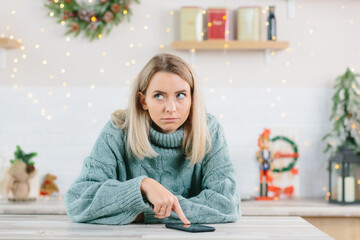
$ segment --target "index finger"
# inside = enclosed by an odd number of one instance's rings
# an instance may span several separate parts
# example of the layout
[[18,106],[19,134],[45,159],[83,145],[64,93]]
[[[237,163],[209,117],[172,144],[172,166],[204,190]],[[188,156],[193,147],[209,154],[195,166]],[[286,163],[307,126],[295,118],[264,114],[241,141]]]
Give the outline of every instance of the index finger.
[[172,210],[178,215],[181,221],[185,224],[190,224],[190,221],[188,220],[183,212],[181,207],[178,201],[175,201],[173,205],[173,206]]

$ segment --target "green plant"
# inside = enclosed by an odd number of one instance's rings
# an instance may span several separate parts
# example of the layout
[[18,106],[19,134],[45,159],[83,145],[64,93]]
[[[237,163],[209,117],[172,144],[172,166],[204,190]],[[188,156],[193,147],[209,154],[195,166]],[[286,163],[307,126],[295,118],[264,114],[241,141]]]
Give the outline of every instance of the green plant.
[[348,67],[344,74],[337,77],[335,83],[334,88],[335,92],[332,98],[333,103],[332,112],[330,119],[333,125],[332,130],[321,139],[328,142],[324,151],[325,153],[330,151],[332,156],[342,147],[346,147],[353,150],[355,154],[360,155],[360,113],[359,115],[360,107],[360,86],[356,79],[360,74],[354,74]]
[[36,156],[38,155],[36,154],[38,153],[34,152],[28,154],[24,154],[26,153],[19,147],[21,146],[16,146],[17,150],[14,153],[15,159],[10,160],[11,165],[12,164],[16,161],[19,160],[23,161],[26,165],[34,165],[34,163],[31,159]]

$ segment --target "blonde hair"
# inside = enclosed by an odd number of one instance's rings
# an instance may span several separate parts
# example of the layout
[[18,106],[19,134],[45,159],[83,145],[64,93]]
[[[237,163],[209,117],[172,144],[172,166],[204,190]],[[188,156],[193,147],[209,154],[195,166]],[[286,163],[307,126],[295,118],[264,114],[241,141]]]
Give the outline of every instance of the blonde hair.
[[199,85],[189,65],[179,57],[169,54],[158,54],[153,57],[145,66],[137,76],[133,83],[128,108],[117,110],[111,115],[111,121],[114,126],[125,130],[127,138],[127,151],[131,151],[137,158],[142,159],[145,157],[156,157],[158,155],[151,146],[149,139],[149,132],[151,121],[148,111],[143,110],[139,101],[138,92],[145,94],[151,79],[156,72],[165,72],[177,74],[182,78],[190,85],[192,96],[192,104],[189,116],[184,125],[184,136],[182,145],[186,158],[190,160],[190,166],[200,162],[211,147],[211,139],[206,120],[206,109],[199,89]]

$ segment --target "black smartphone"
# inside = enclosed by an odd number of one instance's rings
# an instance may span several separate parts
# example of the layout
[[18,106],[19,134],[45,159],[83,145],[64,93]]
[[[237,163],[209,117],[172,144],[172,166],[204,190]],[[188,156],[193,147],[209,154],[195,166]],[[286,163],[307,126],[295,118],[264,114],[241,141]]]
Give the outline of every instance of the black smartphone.
[[199,224],[188,224],[190,225],[184,224],[166,224],[164,225],[168,228],[185,231],[190,232],[211,232],[215,231],[215,228],[213,227],[203,225]]

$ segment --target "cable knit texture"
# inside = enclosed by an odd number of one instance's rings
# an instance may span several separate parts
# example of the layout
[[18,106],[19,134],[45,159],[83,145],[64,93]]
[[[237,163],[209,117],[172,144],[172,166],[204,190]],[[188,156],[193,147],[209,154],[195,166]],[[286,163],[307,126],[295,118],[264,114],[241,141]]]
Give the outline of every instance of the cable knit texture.
[[152,208],[145,196],[141,196],[140,185],[142,180],[146,177],[152,178],[159,182],[177,197],[185,215],[191,223],[220,223],[236,221],[241,215],[240,200],[236,184],[236,173],[229,156],[228,149],[223,130],[221,126],[213,115],[207,114],[207,121],[212,141],[212,146],[201,162],[193,166],[189,166],[189,160],[186,160],[182,146],[184,131],[182,127],[170,134],[165,134],[157,131],[151,127],[149,133],[149,138],[152,146],[159,155],[155,158],[137,159],[133,154],[126,151],[126,138],[124,130],[116,128],[109,121],[103,129],[94,146],[91,153],[84,161],[82,171],[80,175],[67,192],[65,196],[65,204],[67,213],[73,221],[102,224],[131,224],[139,214],[144,212],[144,223],[181,223],[179,217],[173,211],[170,217],[163,219],[155,218]]

